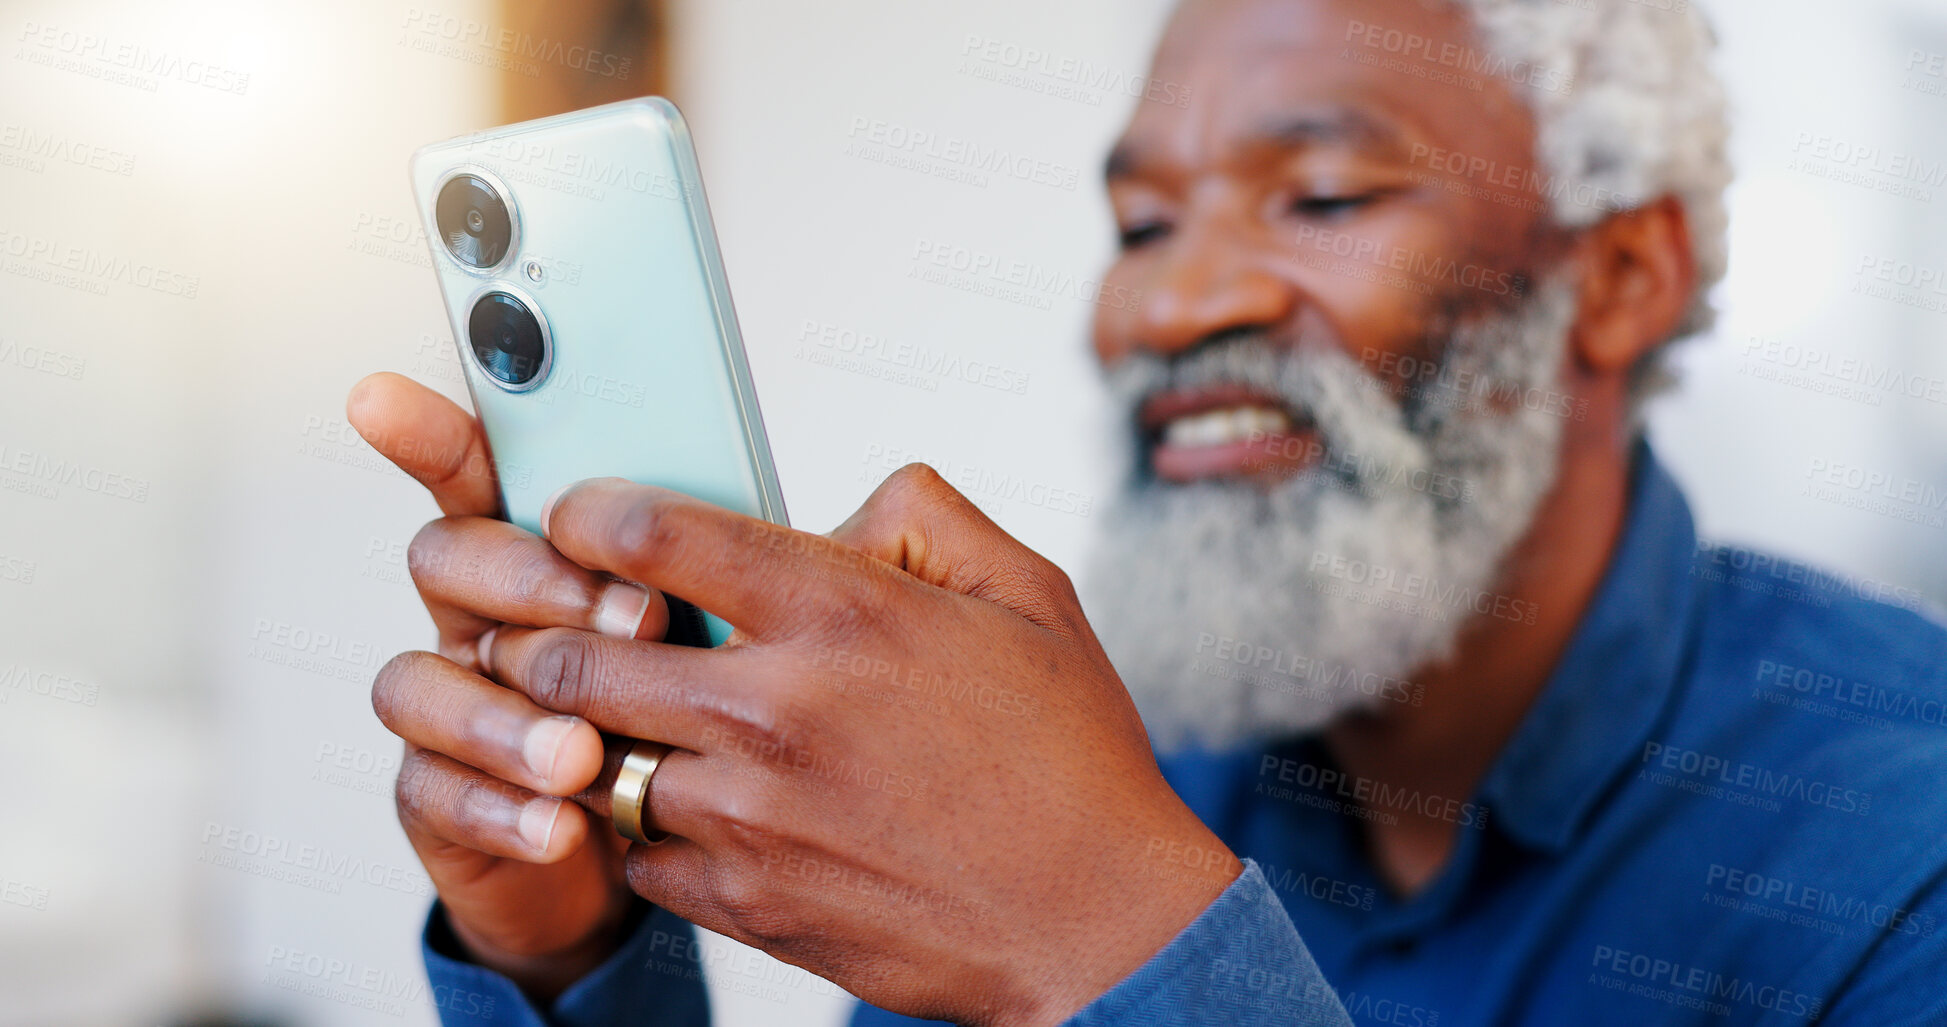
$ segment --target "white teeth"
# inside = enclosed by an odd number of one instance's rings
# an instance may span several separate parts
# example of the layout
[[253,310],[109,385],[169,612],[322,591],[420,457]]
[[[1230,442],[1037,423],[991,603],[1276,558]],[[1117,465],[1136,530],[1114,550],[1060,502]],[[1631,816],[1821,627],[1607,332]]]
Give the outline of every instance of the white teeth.
[[1165,426],[1164,439],[1168,445],[1182,447],[1207,447],[1249,441],[1253,436],[1290,431],[1293,424],[1283,411],[1259,406],[1241,406],[1216,409],[1177,418]]
[[1247,414],[1249,431],[1267,434],[1289,431],[1292,427],[1291,419],[1281,410],[1262,407],[1245,408]]

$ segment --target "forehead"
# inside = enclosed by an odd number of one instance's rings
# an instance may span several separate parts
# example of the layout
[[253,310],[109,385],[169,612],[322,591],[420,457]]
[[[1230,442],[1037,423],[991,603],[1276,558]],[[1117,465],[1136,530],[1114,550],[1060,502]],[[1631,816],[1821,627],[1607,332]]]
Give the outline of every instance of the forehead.
[[1194,166],[1222,159],[1232,147],[1282,125],[1336,125],[1350,141],[1405,150],[1417,143],[1517,163],[1533,154],[1534,121],[1516,86],[1493,73],[1495,58],[1477,37],[1467,13],[1449,0],[1185,0],[1171,21],[1158,50],[1152,76],[1189,94],[1182,107],[1147,101],[1139,105],[1117,154],[1152,162]]

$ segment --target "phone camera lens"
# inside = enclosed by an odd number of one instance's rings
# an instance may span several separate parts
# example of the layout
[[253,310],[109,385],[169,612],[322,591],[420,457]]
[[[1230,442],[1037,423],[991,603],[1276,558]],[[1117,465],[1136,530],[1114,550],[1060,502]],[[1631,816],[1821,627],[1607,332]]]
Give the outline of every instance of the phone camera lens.
[[461,174],[453,177],[442,187],[436,201],[436,223],[446,248],[459,261],[475,268],[486,269],[499,265],[508,253],[513,237],[513,221],[507,202],[489,182],[474,174]]
[[522,300],[506,292],[494,291],[483,295],[475,304],[469,316],[469,338],[472,350],[481,366],[495,379],[511,387],[528,388],[537,381],[547,366],[548,343],[539,319]]

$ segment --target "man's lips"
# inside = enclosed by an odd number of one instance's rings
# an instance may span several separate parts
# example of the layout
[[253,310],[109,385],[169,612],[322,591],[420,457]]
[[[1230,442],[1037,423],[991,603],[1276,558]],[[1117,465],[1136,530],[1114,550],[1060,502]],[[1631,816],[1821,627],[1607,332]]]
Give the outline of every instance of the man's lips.
[[1277,413],[1292,422],[1298,421],[1280,397],[1242,385],[1218,384],[1191,389],[1161,391],[1150,395],[1141,405],[1137,414],[1139,427],[1147,434],[1161,434],[1171,421],[1186,417],[1223,409],[1246,407]]
[[1138,423],[1148,447],[1154,472],[1165,480],[1182,483],[1213,477],[1266,477],[1279,480],[1315,461],[1321,454],[1316,432],[1309,420],[1297,415],[1277,396],[1239,385],[1217,385],[1194,389],[1163,392],[1150,396],[1138,410]]

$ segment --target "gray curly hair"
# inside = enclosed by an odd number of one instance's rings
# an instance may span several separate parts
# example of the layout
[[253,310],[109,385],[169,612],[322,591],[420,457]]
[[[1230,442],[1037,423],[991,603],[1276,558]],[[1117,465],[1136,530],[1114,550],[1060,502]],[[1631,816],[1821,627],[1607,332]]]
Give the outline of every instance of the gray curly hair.
[[[1669,194],[1677,198],[1687,213],[1698,280],[1687,315],[1675,335],[1641,361],[1632,379],[1631,398],[1635,406],[1674,383],[1666,361],[1671,342],[1708,329],[1715,318],[1707,294],[1725,273],[1728,260],[1728,219],[1724,193],[1733,176],[1727,150],[1729,130],[1726,92],[1708,63],[1716,44],[1714,32],[1692,0],[1454,0],[1471,15],[1484,45],[1506,60],[1552,71],[1559,89],[1517,88],[1532,110],[1538,129],[1537,162],[1566,188],[1554,192],[1551,215],[1564,227],[1586,227],[1617,209],[1634,209]],[[1613,197],[1613,206],[1582,202],[1589,195]]]

